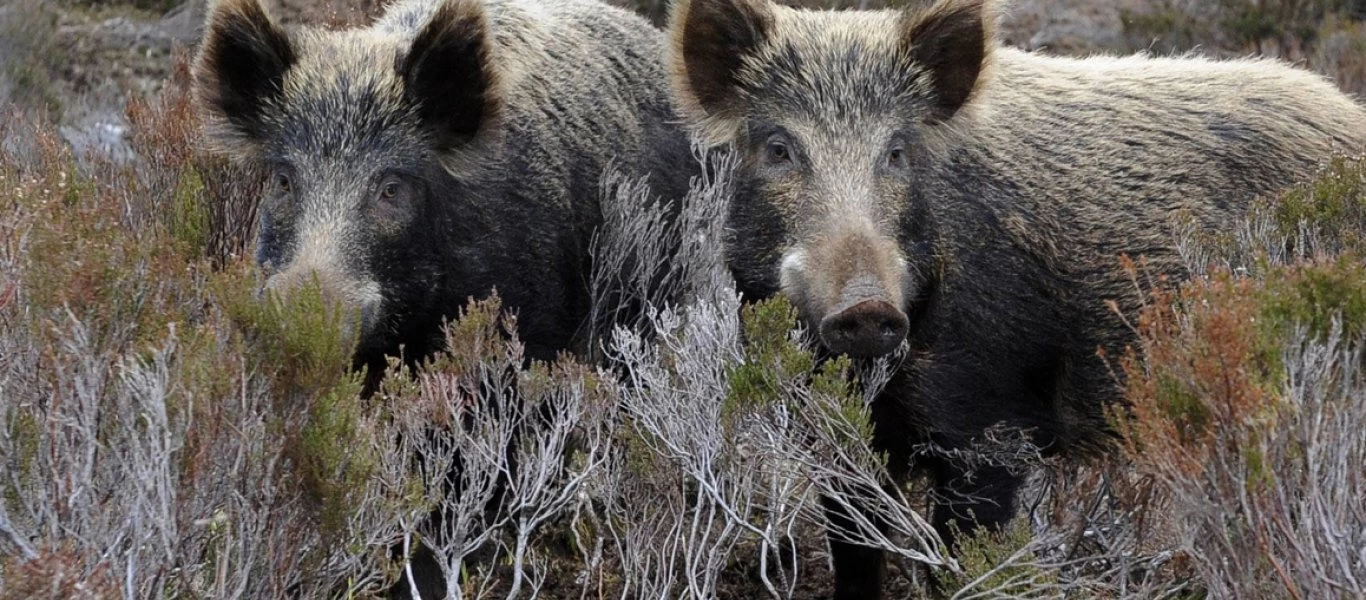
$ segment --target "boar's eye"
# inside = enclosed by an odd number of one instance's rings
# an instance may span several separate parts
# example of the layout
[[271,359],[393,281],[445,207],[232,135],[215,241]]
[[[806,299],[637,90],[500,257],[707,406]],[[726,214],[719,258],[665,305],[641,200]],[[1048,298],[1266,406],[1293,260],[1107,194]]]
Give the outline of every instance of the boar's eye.
[[779,167],[791,165],[794,161],[793,153],[787,142],[776,136],[767,142],[764,153],[764,164],[768,166]]
[[281,171],[276,171],[272,176],[272,190],[275,195],[280,196],[289,195],[292,191],[292,180],[288,173]]
[[391,175],[383,179],[378,187],[378,199],[383,202],[393,204],[405,203],[410,198],[412,190],[410,185],[402,179],[396,176]]
[[887,166],[893,169],[900,170],[905,170],[908,166],[907,152],[904,147],[899,145],[895,145],[888,150],[886,156]]

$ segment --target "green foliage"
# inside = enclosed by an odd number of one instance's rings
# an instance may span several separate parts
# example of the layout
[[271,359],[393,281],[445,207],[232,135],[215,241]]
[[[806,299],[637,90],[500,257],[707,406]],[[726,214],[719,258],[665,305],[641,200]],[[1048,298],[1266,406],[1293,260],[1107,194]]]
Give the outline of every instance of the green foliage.
[[870,410],[859,390],[856,380],[849,375],[853,372],[852,360],[842,355],[823,364],[811,381],[812,393],[827,401],[816,403],[815,407],[826,411],[829,422],[843,424],[851,428],[848,437],[835,440],[842,445],[852,445],[867,446],[872,443],[873,429]]
[[1263,446],[1257,439],[1257,435],[1254,430],[1251,434],[1252,439],[1250,444],[1243,448],[1243,455],[1247,476],[1248,491],[1253,491],[1257,488],[1265,489],[1270,487],[1274,482],[1275,474],[1268,464]]
[[208,211],[204,203],[205,185],[198,171],[192,167],[188,167],[180,173],[179,180],[173,194],[169,214],[170,227],[173,238],[202,254],[208,244],[210,223]]
[[1224,24],[1225,28],[1230,31],[1239,42],[1245,44],[1254,44],[1262,40],[1278,37],[1284,33],[1280,19],[1262,6],[1249,4],[1234,12],[1225,19]]
[[217,281],[214,287],[228,315],[247,335],[252,344],[252,353],[275,374],[277,381],[288,385],[287,389],[317,390],[325,393],[335,387],[351,364],[351,356],[358,338],[359,316],[324,299],[321,286],[316,279],[284,295],[269,292],[264,300],[256,298],[255,287],[242,285],[241,278],[227,277]]
[[964,592],[992,590],[995,597],[1010,597],[1015,594],[1027,592],[1058,581],[1057,573],[1040,566],[1030,545],[1034,538],[1027,518],[1017,518],[1002,530],[994,532],[981,527],[971,532],[958,532],[956,523],[949,525],[956,535],[957,545],[955,557],[962,569],[961,573],[943,572],[942,584],[944,589]]
[[1206,434],[1212,418],[1209,410],[1199,395],[1197,390],[1193,390],[1189,384],[1171,373],[1163,372],[1156,376],[1156,390],[1155,399],[1165,416],[1176,425],[1183,438],[1189,441]]
[[242,277],[226,277],[214,287],[223,299],[225,312],[246,336],[248,356],[254,368],[269,374],[277,391],[277,404],[272,426],[296,469],[302,492],[316,505],[320,531],[329,542],[345,532],[350,508],[364,492],[379,460],[362,427],[368,412],[361,396],[364,374],[349,371],[359,329],[359,316],[325,300],[316,280],[284,295],[269,293],[264,302],[252,295],[253,286],[242,285]]
[[353,508],[366,493],[366,487],[380,460],[374,447],[366,442],[369,437],[361,430],[365,414],[360,397],[361,382],[353,375],[312,403],[307,424],[300,433],[297,453],[304,489],[317,502],[320,528],[325,541],[336,542],[347,533],[347,523]]
[[46,475],[38,472],[40,447],[42,435],[39,422],[32,412],[18,412],[8,416],[11,421],[6,427],[14,441],[13,446],[18,450],[4,462],[11,468],[11,476],[20,484],[12,486],[8,485],[4,486],[4,501],[9,512],[18,511],[22,501],[18,496],[22,487],[33,482],[33,477]]
[[1267,353],[1287,343],[1295,326],[1307,327],[1311,336],[1321,338],[1328,333],[1335,318],[1341,322],[1342,331],[1352,338],[1358,338],[1366,328],[1366,269],[1361,258],[1351,254],[1344,254],[1334,259],[1306,265],[1273,269],[1267,275],[1264,285],[1257,293],[1261,317],[1258,324]]
[[[6,191],[9,200],[33,220],[20,282],[34,307],[35,333],[47,336],[49,323],[66,321],[69,315],[93,327],[96,338],[119,347],[126,343],[154,343],[165,339],[169,322],[187,320],[197,309],[195,298],[201,289],[200,266],[171,244],[163,230],[153,229],[131,236],[124,223],[121,205],[114,196],[80,173],[69,151],[54,145],[56,140],[45,141],[39,170],[15,175],[25,184]],[[168,280],[160,276],[175,271],[177,278]]]
[[1280,235],[1294,240],[1304,227],[1310,229],[1324,253],[1350,249],[1366,256],[1366,203],[1366,159],[1336,158],[1313,180],[1293,188],[1271,203],[1272,215]]
[[730,425],[738,418],[762,410],[785,397],[784,391],[794,382],[807,378],[814,368],[814,357],[791,339],[791,333],[796,327],[796,312],[785,298],[775,298],[748,305],[742,309],[743,330],[746,340],[743,361],[730,368],[728,375],[730,386],[722,408],[722,419]]
[[433,359],[429,367],[434,370],[459,375],[468,380],[477,382],[485,360],[492,357],[506,358],[510,350],[507,346],[509,332],[516,328],[515,316],[501,312],[501,300],[496,293],[485,300],[472,301],[462,310],[458,319],[447,324],[447,352]]
[[806,387],[812,397],[810,403],[787,407],[794,411],[823,411],[815,422],[851,428],[846,439],[835,440],[838,444],[867,445],[872,437],[871,416],[854,377],[853,362],[845,355],[817,364],[814,355],[793,338],[793,333],[797,326],[797,313],[786,298],[778,296],[771,299],[751,304],[742,309],[742,323],[745,340],[744,360],[728,370],[729,389],[722,406],[722,419],[728,428],[744,416],[762,411],[778,402],[791,402],[803,396],[792,392]]
[[1144,10],[1120,9],[1121,21],[1126,32],[1145,45],[1160,40],[1163,47],[1174,48],[1188,48],[1207,40],[1212,36],[1209,25],[1191,14],[1183,7],[1177,6],[1173,0],[1162,0],[1149,4]]

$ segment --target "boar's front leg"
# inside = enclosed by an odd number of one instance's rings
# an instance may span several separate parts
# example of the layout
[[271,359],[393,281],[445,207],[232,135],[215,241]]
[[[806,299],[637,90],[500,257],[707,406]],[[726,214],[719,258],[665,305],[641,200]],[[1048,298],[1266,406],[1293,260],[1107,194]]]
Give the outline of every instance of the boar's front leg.
[[1016,495],[1023,482],[1023,477],[1004,466],[987,466],[969,470],[952,460],[937,460],[930,468],[934,506],[931,523],[936,531],[952,552],[957,552],[957,536],[970,535],[980,527],[993,532],[999,531],[1014,517]]
[[[847,541],[843,538],[857,536],[857,521],[842,503],[826,495],[822,500],[828,522],[828,537],[834,570],[835,580],[834,599],[839,600],[874,600],[880,598],[885,561],[882,549]],[[874,516],[873,511],[861,511],[864,517],[871,521],[884,535],[888,529],[884,521]],[[856,504],[852,510],[860,510]]]

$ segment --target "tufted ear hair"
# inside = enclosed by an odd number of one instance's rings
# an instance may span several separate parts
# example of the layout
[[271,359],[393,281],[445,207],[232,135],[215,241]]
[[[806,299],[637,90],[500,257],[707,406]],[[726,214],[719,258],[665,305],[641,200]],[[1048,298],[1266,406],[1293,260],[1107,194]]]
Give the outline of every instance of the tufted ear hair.
[[442,154],[455,159],[491,134],[497,123],[502,104],[500,82],[493,63],[494,53],[484,8],[479,0],[444,0],[415,37],[410,48],[398,66],[408,100],[415,106],[422,124]]
[[246,155],[257,150],[268,125],[268,111],[281,100],[285,73],[296,63],[297,56],[288,34],[273,21],[257,0],[221,0],[213,6],[206,23],[204,39],[192,71],[194,94],[205,117],[209,139],[231,153]]
[[904,52],[916,66],[928,74],[933,92],[933,110],[929,120],[934,123],[949,120],[974,98],[984,79],[985,72],[989,67],[995,40],[996,14],[991,0],[940,0],[928,8],[919,10],[907,9],[901,16],[900,43]]
[[669,28],[670,46],[669,60],[673,90],[684,117],[699,125],[704,137],[713,142],[723,142],[737,131],[739,110],[737,94],[742,83],[740,77],[746,58],[754,55],[767,41],[772,32],[774,18],[772,5],[766,0],[677,0],[672,8]]

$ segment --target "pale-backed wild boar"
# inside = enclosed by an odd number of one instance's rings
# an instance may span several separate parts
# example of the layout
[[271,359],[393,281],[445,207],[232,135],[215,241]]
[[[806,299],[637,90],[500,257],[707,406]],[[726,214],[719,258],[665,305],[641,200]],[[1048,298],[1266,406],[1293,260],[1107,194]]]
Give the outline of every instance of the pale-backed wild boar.
[[519,333],[531,358],[552,359],[559,350],[584,351],[591,239],[602,222],[600,181],[609,164],[632,176],[650,175],[655,193],[666,198],[682,197],[694,159],[669,102],[662,33],[634,14],[591,0],[402,0],[369,27],[342,31],[281,27],[253,0],[219,0],[210,12],[203,44],[194,67],[195,89],[206,116],[210,142],[224,153],[266,165],[270,178],[261,205],[257,258],[268,272],[267,289],[286,291],[316,279],[325,297],[361,315],[356,364],[376,368],[401,348],[409,359],[420,359],[441,346],[441,320],[455,317],[469,297],[485,297],[495,287],[506,308],[518,313]]
[[[1273,60],[1130,57],[1058,58],[999,46],[993,2],[950,0],[906,10],[823,12],[792,9],[761,0],[678,0],[672,11],[670,69],[677,101],[692,125],[711,143],[733,143],[740,156],[726,254],[741,291],[751,300],[781,293],[790,298],[824,350],[866,359],[909,348],[896,376],[872,406],[875,447],[888,453],[897,479],[919,468],[929,475],[940,498],[966,498],[936,505],[931,522],[951,541],[949,524],[998,526],[1011,517],[1020,477],[1001,466],[977,469],[917,448],[968,449],[992,426],[1022,427],[1048,453],[1102,449],[1110,436],[1103,406],[1120,398],[1120,385],[1096,350],[1118,355],[1132,333],[1106,302],[1131,315],[1140,296],[1120,265],[1120,255],[1146,256],[1155,272],[1182,277],[1171,228],[1174,218],[1192,218],[1207,227],[1225,227],[1254,199],[1309,176],[1332,154],[1360,152],[1366,139],[1366,113],[1325,79]],[[832,540],[838,598],[878,597],[883,556],[873,549]],[[830,512],[834,525],[847,525],[848,514]]]

